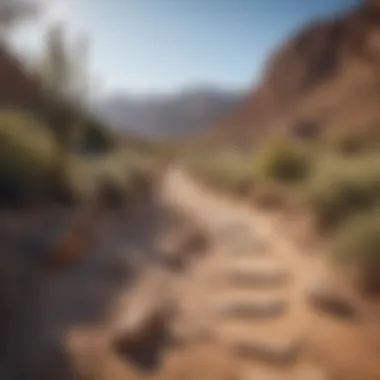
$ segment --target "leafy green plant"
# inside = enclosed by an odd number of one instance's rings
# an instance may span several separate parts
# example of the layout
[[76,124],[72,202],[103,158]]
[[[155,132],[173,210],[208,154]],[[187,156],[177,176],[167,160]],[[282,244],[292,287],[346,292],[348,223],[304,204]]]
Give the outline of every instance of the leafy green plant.
[[0,174],[2,191],[16,197],[26,197],[38,192],[46,194],[49,188],[52,175],[57,166],[57,148],[54,137],[46,126],[32,115],[23,111],[7,109],[0,112]]

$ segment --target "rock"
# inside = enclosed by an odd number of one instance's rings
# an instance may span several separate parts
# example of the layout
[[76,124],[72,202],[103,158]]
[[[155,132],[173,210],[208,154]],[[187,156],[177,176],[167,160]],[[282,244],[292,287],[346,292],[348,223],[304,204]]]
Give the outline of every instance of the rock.
[[186,255],[196,255],[204,253],[210,246],[210,241],[207,235],[201,231],[195,230],[188,234],[184,239],[180,246],[180,250]]
[[258,370],[254,370],[256,371],[250,370],[248,373],[244,374],[240,380],[284,380],[280,377],[278,373],[276,373],[272,370],[266,370],[260,369]]
[[[286,379],[299,380],[331,380],[331,377],[328,377],[325,370],[319,367],[307,365],[306,367],[302,368],[297,368],[291,378],[286,375]],[[275,368],[267,368],[265,369],[261,368],[256,369],[251,369],[239,380],[284,380],[284,373]]]
[[331,282],[324,278],[314,278],[308,285],[306,289],[306,298],[309,304],[317,311],[335,317],[346,320],[354,320],[357,316],[357,311],[352,300],[340,293],[338,291]]
[[287,271],[278,266],[258,267],[252,267],[242,266],[240,267],[236,266],[235,268],[231,268],[228,276],[233,283],[240,285],[267,286],[278,286],[283,285],[287,283],[289,279],[289,275]]
[[112,329],[112,344],[116,352],[135,364],[143,370],[152,370],[156,368],[160,362],[162,351],[170,341],[171,336],[169,330],[175,311],[174,303],[169,297],[166,281],[157,273],[155,278],[154,276],[145,283],[143,282],[127,303],[124,311],[119,311],[117,320]]
[[212,341],[216,337],[215,332],[212,325],[206,321],[195,321],[193,320],[188,323],[178,323],[172,326],[171,333],[171,342],[177,345],[185,345],[188,343],[201,342],[203,343]]
[[128,315],[124,324],[119,326],[113,340],[113,346],[118,353],[144,370],[152,370],[156,368],[160,361],[161,355],[163,349],[169,341],[170,336],[169,329],[170,312],[166,306],[149,309],[142,309]]
[[123,379],[136,380],[139,378],[130,366],[125,365],[123,358],[115,352],[109,344],[107,337],[104,333],[104,329],[98,328],[90,328],[75,328],[68,331],[65,335],[64,345],[69,356],[70,364],[71,376],[67,376],[65,379],[72,379],[81,380],[90,379],[105,380],[109,379],[116,380],[125,380]]
[[173,237],[171,237],[165,241],[161,242],[159,258],[163,265],[169,269],[176,272],[181,272],[190,264],[192,259],[203,255],[209,247],[209,237],[203,232],[193,226],[190,230],[180,231]]
[[231,237],[246,235],[251,235],[251,232],[247,224],[247,223],[240,221],[233,221],[228,223],[227,223],[220,226],[218,230],[218,233],[220,236]]
[[262,254],[268,252],[269,244],[268,242],[256,236],[246,223],[240,222],[235,222],[222,227],[220,229],[217,234],[221,239],[224,243],[226,247],[230,249],[231,254],[242,253],[249,253]]
[[298,338],[297,339],[281,341],[282,340],[266,338],[267,339],[252,337],[248,337],[231,343],[229,344],[233,352],[240,356],[245,357],[253,358],[270,362],[285,364],[294,362],[298,357],[303,347],[303,341]]
[[271,297],[268,297],[260,299],[251,299],[243,300],[239,299],[225,300],[217,304],[217,313],[222,316],[229,317],[254,318],[265,318],[281,316],[286,310],[288,305],[286,301],[278,298],[271,299]]
[[170,249],[163,250],[165,249],[160,249],[156,256],[158,263],[166,269],[173,272],[182,272],[186,267],[188,263],[188,257],[181,252],[177,249],[173,249],[169,250]]

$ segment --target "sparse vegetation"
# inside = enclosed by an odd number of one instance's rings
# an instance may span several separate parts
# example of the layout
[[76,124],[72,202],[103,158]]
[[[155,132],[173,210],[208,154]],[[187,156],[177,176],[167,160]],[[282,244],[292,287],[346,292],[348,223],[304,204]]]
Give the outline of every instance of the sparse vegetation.
[[283,183],[294,183],[304,180],[310,171],[310,158],[307,154],[304,147],[300,144],[296,144],[286,141],[275,141],[266,146],[256,155],[255,160],[258,169],[258,173],[266,180],[272,180]]
[[356,216],[344,222],[340,228],[334,240],[333,247],[331,251],[331,259],[336,264],[346,266],[349,270],[358,280],[363,291],[372,294],[378,294],[380,290],[380,210],[376,209]]
[[278,142],[276,141],[269,144],[256,152],[244,153],[235,150],[219,148],[202,153],[195,149],[188,159],[187,164],[191,172],[209,185],[216,188],[230,193],[235,195],[244,196],[250,199],[255,191],[260,192],[260,199],[265,189],[271,188],[271,193],[274,194],[272,181],[280,186],[292,184],[296,184],[305,180],[308,176],[311,170],[312,163],[303,146],[284,141]]
[[378,141],[377,136],[345,134],[338,136],[333,140],[303,141],[271,141],[254,153],[246,154],[236,152],[232,155],[221,149],[214,154],[204,155],[197,154],[197,165],[190,166],[194,174],[212,186],[235,195],[247,197],[255,207],[267,210],[304,210],[305,214],[313,220],[315,233],[334,242],[330,255],[337,264],[348,263],[359,271],[363,280],[363,286],[367,291],[380,290],[380,226],[380,155],[375,148]]
[[[33,93],[39,99],[37,108],[33,99],[27,112],[24,103],[18,108],[0,109],[0,159],[0,192],[2,203],[17,205],[39,202],[81,202],[99,197],[108,204],[124,204],[146,193],[162,168],[171,157],[163,153],[165,149],[159,145],[128,137],[117,136],[100,120],[89,112],[86,105],[92,86],[92,79],[86,66],[87,40],[81,38],[72,46],[62,25],[52,25],[46,36],[44,53],[39,64],[36,68],[36,77],[39,84]],[[24,77],[21,82],[25,81],[28,88],[29,78]]]
[[355,159],[334,158],[330,159],[325,159],[321,158],[315,174],[305,187],[305,197],[307,206],[313,211],[316,216],[318,225],[323,231],[334,229],[347,218],[356,213],[372,208],[380,199],[380,172],[378,164],[380,157],[370,155]]
[[31,114],[9,109],[0,112],[0,198],[4,201],[16,201],[16,197],[21,201],[31,200],[40,194],[47,195],[46,191],[49,186],[52,175],[57,167],[57,163],[56,146],[54,138],[47,126]]
[[50,201],[57,198],[59,194],[65,193],[65,197],[59,196],[59,200],[82,201],[103,194],[107,188],[109,198],[111,187],[113,196],[118,197],[120,204],[122,196],[128,198],[144,192],[155,178],[154,174],[159,172],[159,160],[156,161],[146,153],[131,152],[133,147],[113,145],[106,139],[106,133],[99,129],[96,136],[84,136],[78,152],[74,151],[65,153],[65,160],[61,162],[59,144],[49,126],[30,113],[15,109],[8,109],[0,112],[0,194],[3,202],[7,203],[11,202],[15,203]]

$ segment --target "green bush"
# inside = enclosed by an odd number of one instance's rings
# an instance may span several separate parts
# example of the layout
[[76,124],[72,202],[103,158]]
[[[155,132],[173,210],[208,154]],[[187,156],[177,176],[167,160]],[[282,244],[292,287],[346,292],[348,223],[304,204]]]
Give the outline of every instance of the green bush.
[[0,111],[0,171],[1,191],[3,196],[22,197],[34,196],[38,193],[42,194],[47,192],[54,172],[57,166],[57,148],[54,137],[46,126],[32,115],[21,111],[8,109]]
[[311,160],[303,146],[285,141],[277,141],[267,144],[257,155],[256,160],[257,170],[260,176],[267,180],[273,180],[286,183],[293,183],[301,181],[307,177],[311,169]]
[[331,161],[327,160],[319,169],[313,178],[310,180],[305,188],[305,197],[308,208],[313,212],[316,217],[319,228],[326,231],[333,229],[339,225],[344,220],[354,214],[373,207],[380,199],[380,167],[373,158],[359,160],[343,160]]
[[107,126],[96,120],[83,120],[83,127],[84,131],[79,142],[80,148],[82,152],[93,154],[105,154],[111,152],[115,148],[116,144],[115,138],[107,127]]
[[347,220],[340,228],[334,240],[331,252],[331,258],[334,264],[347,266],[358,277],[363,290],[370,293],[380,293],[380,209],[375,209],[377,210],[364,213]]

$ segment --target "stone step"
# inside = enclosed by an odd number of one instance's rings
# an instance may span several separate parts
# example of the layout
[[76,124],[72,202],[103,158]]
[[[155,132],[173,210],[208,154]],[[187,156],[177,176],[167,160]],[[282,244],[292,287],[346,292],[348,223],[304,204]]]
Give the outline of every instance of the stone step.
[[281,265],[271,263],[269,264],[255,263],[250,266],[244,263],[244,265],[233,265],[232,267],[226,268],[226,275],[230,282],[236,285],[245,286],[282,286],[288,284],[290,277],[289,272],[280,266]]
[[320,277],[316,277],[311,279],[306,285],[304,290],[304,294],[307,304],[320,313],[336,318],[348,321],[354,321],[359,317],[357,308],[353,299],[344,293],[339,291],[337,285],[335,284],[327,278]]
[[292,367],[286,370],[282,368],[277,368],[272,366],[264,365],[262,366],[263,368],[258,367],[257,365],[246,372],[239,380],[331,380],[326,370],[320,366],[307,364],[299,367]]
[[235,222],[221,227],[216,233],[225,248],[232,254],[242,253],[259,254],[263,254],[269,252],[269,241],[265,240],[254,233],[245,223],[241,222]]
[[271,337],[264,338],[262,337],[246,336],[229,342],[229,347],[234,353],[243,358],[262,360],[268,362],[279,364],[292,364],[298,359],[305,345],[305,341],[299,337],[284,340]]
[[248,298],[234,298],[230,297],[230,299],[226,298],[215,301],[215,309],[217,314],[222,317],[251,318],[263,318],[278,317],[282,315],[287,311],[288,305],[287,301],[281,298],[264,295],[262,297]]

